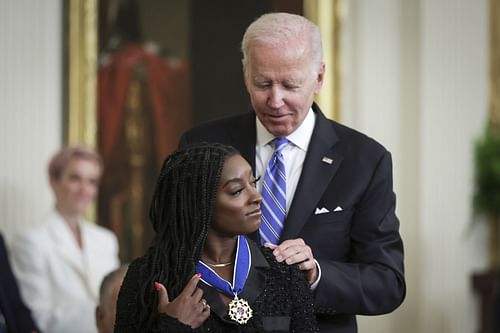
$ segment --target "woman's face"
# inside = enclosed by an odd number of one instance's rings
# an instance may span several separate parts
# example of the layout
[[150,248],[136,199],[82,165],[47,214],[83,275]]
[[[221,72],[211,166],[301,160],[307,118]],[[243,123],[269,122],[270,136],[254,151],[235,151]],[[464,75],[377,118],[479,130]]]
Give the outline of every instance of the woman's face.
[[58,179],[51,179],[51,185],[56,197],[56,204],[59,211],[66,215],[79,215],[83,214],[96,197],[97,189],[101,171],[99,165],[93,161],[84,159],[71,159],[62,172]]
[[260,194],[256,189],[256,180],[253,175],[250,165],[238,154],[227,159],[224,165],[220,180],[219,188],[216,194],[214,217],[211,227],[212,230],[220,235],[233,237],[232,236],[251,233],[259,229],[261,214],[260,205],[262,198]]

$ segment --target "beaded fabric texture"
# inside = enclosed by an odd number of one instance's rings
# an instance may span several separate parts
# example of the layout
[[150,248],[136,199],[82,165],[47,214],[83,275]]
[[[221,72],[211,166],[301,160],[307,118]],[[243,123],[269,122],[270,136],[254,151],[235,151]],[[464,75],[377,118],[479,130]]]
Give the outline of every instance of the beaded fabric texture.
[[[200,328],[192,329],[173,318],[165,315],[158,315],[156,319],[157,323],[155,332],[201,332],[227,333],[240,332],[245,333],[270,332],[277,333],[286,332],[299,333],[318,332],[316,319],[314,313],[312,295],[304,275],[297,267],[278,263],[275,259],[270,249],[260,248],[271,267],[264,272],[267,278],[264,289],[251,306],[253,310],[253,317],[244,325],[238,325],[234,323],[227,323],[212,312],[210,316]],[[140,274],[140,267],[146,264],[144,258],[138,258],[130,266],[120,291],[117,307],[117,314],[115,332],[144,332],[136,325],[137,321],[133,318],[134,308],[140,306],[149,306],[152,312],[156,313],[156,305],[138,305],[138,290],[142,285]],[[289,327],[285,328],[276,327],[275,321],[289,317]]]

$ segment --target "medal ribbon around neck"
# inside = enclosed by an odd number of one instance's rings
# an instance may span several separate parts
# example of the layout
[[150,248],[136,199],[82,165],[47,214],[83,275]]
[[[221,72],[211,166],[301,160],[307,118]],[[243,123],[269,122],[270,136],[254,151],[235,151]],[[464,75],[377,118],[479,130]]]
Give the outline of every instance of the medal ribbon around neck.
[[233,274],[233,282],[231,283],[222,278],[212,269],[200,260],[196,265],[196,271],[202,275],[201,280],[208,285],[234,298],[229,305],[229,317],[240,324],[245,324],[252,316],[252,310],[246,301],[243,299],[238,298],[238,296],[242,291],[249,273],[251,264],[251,255],[248,243],[245,237],[240,235],[237,241],[237,249]]

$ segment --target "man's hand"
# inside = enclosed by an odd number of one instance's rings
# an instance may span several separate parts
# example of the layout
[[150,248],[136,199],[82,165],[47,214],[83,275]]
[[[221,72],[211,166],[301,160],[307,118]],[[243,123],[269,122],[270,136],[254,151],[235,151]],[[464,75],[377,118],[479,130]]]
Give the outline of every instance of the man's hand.
[[318,277],[318,269],[310,247],[306,245],[303,239],[299,238],[298,239],[286,240],[279,245],[275,245],[267,243],[263,246],[273,249],[273,254],[278,262],[286,262],[287,265],[298,264],[299,269],[306,272],[307,279],[310,284],[314,283]]
[[202,275],[196,274],[191,279],[183,290],[174,300],[170,301],[169,298],[167,289],[160,283],[156,282],[155,287],[158,293],[159,297],[158,312],[166,314],[171,317],[175,318],[184,324],[189,326],[194,329],[200,327],[210,314],[210,307],[202,297],[204,292],[196,286],[199,281],[201,276]]

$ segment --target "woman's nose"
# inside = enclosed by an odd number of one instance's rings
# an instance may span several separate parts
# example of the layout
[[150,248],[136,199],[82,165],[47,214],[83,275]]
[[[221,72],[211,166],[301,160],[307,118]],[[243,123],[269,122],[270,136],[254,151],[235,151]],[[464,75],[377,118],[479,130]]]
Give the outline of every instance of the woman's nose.
[[262,201],[262,197],[261,195],[256,188],[252,187],[253,191],[251,201],[252,199],[252,203],[255,203],[260,204]]

